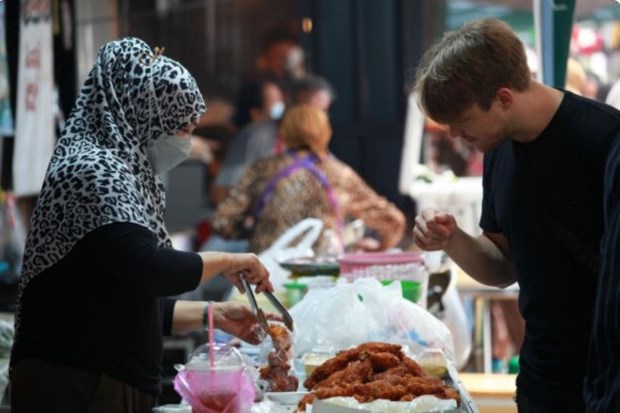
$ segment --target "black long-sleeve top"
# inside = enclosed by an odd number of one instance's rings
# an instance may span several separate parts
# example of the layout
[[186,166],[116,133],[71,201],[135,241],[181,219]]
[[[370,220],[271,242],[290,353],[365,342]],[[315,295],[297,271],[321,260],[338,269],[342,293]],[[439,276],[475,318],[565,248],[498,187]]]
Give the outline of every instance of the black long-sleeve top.
[[157,236],[147,228],[132,223],[112,223],[94,230],[77,243],[68,255],[32,280],[25,289],[22,298],[22,315],[19,336],[12,350],[11,366],[25,359],[37,359],[100,371],[146,392],[157,394],[160,388],[162,336],[170,334],[175,300],[166,297],[194,289],[199,283],[202,272],[202,260],[198,254],[157,247]]

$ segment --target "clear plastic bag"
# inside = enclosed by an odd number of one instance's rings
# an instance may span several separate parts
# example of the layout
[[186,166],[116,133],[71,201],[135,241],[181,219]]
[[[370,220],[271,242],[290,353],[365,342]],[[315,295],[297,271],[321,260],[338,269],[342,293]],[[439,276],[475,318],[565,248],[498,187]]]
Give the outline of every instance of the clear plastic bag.
[[290,272],[279,265],[279,262],[293,258],[314,256],[314,252],[311,247],[320,235],[323,228],[323,221],[317,218],[306,218],[284,232],[270,247],[259,254],[260,260],[270,272],[270,280],[276,290],[283,290]]
[[318,289],[310,290],[303,300],[293,307],[290,312],[296,323],[295,345],[298,354],[302,355],[317,347],[332,347],[336,349],[343,349],[371,341],[389,342],[405,346],[411,355],[417,356],[426,348],[438,348],[444,351],[448,359],[454,362],[454,350],[452,336],[446,325],[437,319],[420,306],[402,297],[400,284],[396,283],[383,287],[375,278],[358,279],[353,283],[341,283],[330,289]]

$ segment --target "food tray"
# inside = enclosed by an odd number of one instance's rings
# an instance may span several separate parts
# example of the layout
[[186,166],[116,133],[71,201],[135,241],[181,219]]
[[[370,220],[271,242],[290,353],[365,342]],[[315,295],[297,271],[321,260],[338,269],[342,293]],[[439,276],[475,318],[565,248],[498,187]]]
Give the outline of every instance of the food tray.
[[333,275],[338,275],[340,268],[337,257],[300,257],[279,262],[279,265],[283,268],[291,272],[293,276]]
[[448,411],[443,412],[445,413],[480,413],[469,393],[468,393],[463,384],[460,380],[454,380],[454,378],[458,378],[457,372],[454,366],[450,363],[448,363],[448,377],[444,379],[447,385],[454,387],[458,392],[461,398],[461,404],[458,408]]
[[[448,362],[448,376],[442,380],[448,385],[455,388],[459,394],[461,398],[461,404],[458,408],[449,410],[444,410],[443,413],[480,413],[473,400],[465,388],[460,380],[454,380],[455,377],[458,377],[456,370],[452,364]],[[343,412],[348,410],[342,409]],[[331,407],[330,410],[334,410]]]

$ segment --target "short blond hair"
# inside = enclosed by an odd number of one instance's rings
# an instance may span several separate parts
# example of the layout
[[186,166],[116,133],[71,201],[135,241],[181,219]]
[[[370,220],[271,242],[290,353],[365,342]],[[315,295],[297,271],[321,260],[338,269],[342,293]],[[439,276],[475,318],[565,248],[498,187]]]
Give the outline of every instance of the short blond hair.
[[302,104],[291,107],[285,114],[281,124],[280,131],[286,146],[291,149],[307,149],[318,155],[326,155],[328,151],[328,146],[332,132],[331,126],[328,118],[324,111],[315,108],[306,104]]

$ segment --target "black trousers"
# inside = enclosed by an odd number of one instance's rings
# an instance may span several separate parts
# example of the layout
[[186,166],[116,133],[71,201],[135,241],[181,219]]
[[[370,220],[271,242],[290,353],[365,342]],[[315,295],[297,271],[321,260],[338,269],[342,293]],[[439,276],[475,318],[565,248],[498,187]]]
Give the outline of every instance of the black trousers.
[[153,408],[156,404],[156,397],[136,389],[101,372],[82,369],[69,366],[56,364],[40,360],[29,359],[20,361],[12,369],[10,375],[10,387],[11,409],[12,413],[112,413],[151,413]]
[[577,407],[573,406],[555,406],[551,407],[538,405],[534,403],[529,399],[518,392],[517,393],[516,401],[518,409],[518,413],[586,413],[585,407],[581,406]]

